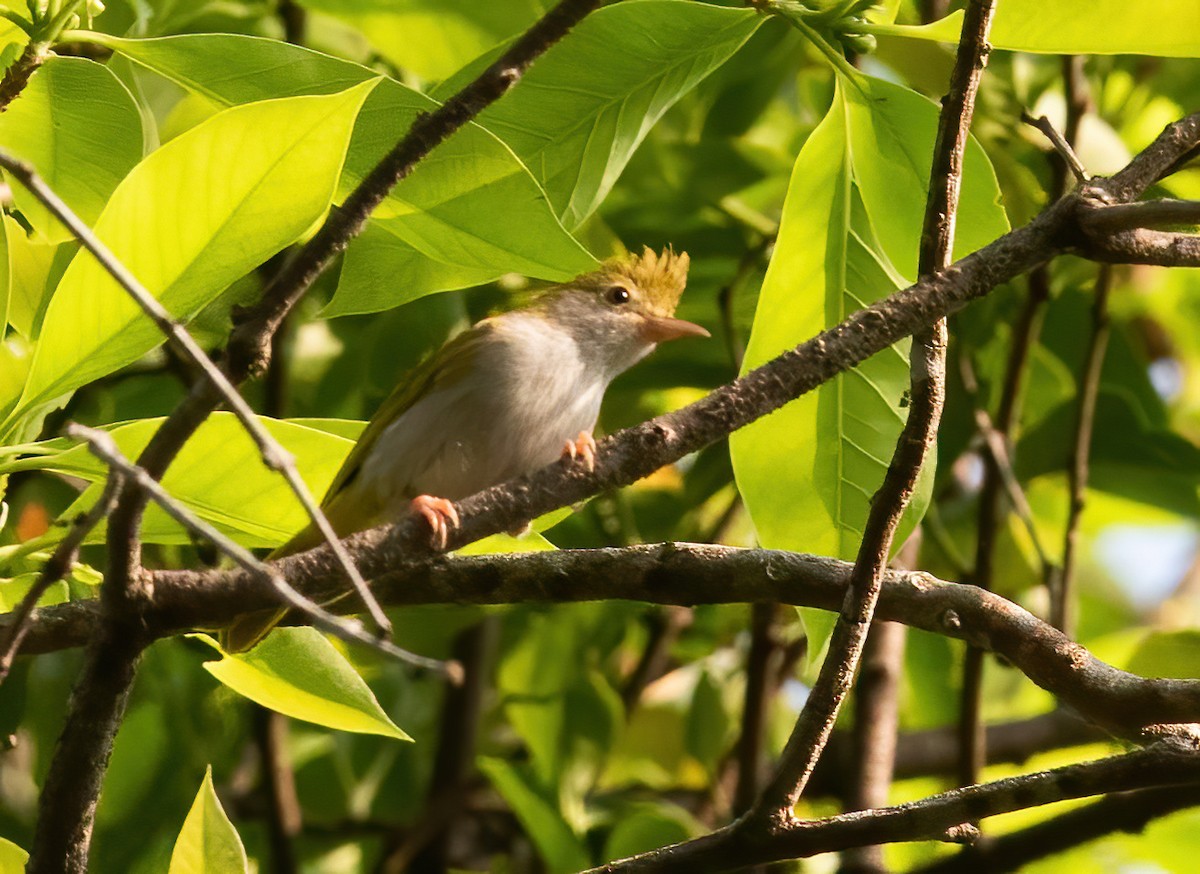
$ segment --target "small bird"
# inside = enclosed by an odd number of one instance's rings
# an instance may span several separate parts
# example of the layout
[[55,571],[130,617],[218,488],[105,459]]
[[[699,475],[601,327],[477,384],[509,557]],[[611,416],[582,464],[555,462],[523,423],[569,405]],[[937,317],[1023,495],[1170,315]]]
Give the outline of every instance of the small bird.
[[[594,468],[594,430],[605,390],[614,378],[650,353],[659,342],[690,336],[709,337],[704,327],[672,317],[686,283],[689,257],[666,248],[660,255],[647,248],[641,254],[609,259],[596,270],[545,291],[529,306],[484,319],[450,341],[403,380],[374,415],[331,484],[321,507],[340,538],[413,512],[429,522],[433,545],[442,550],[459,519],[452,502],[562,459]],[[226,652],[249,650],[275,626],[286,611],[241,616],[221,636]],[[323,540],[312,524],[271,554],[277,558],[314,548]]]

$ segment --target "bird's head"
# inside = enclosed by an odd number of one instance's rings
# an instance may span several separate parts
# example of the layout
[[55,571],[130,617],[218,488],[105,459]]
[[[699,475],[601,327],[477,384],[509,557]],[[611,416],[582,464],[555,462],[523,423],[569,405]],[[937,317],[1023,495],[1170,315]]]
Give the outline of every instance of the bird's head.
[[549,319],[570,331],[585,350],[598,356],[619,372],[649,353],[658,342],[690,336],[709,337],[709,332],[699,325],[673,317],[686,283],[689,260],[688,254],[665,249],[660,255],[646,247],[642,253],[607,260],[597,270],[581,275],[550,292],[544,299],[545,313]]

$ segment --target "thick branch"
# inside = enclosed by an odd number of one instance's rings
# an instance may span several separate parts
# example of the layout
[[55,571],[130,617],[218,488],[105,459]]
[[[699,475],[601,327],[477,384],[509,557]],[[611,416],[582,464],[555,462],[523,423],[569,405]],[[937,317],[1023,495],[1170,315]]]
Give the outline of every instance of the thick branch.
[[[851,564],[831,559],[769,550],[745,550],[713,545],[665,544],[651,546],[514,555],[440,558],[396,565],[373,582],[384,605],[557,603],[617,599],[679,605],[773,601],[836,611],[844,600]],[[966,641],[998,654],[1081,715],[1123,737],[1145,740],[1146,728],[1165,723],[1200,723],[1200,680],[1142,679],[1103,663],[1048,624],[1000,596],[964,584],[944,582],[922,572],[887,572],[878,611],[879,618]],[[268,583],[248,571],[159,571],[148,574],[157,606],[149,632],[158,637],[225,625],[242,612],[269,608],[277,601]],[[96,602],[81,601],[41,609],[29,632],[26,652],[45,652],[83,644],[99,619]],[[280,560],[278,570],[312,600],[323,601],[340,590],[336,572],[316,573],[302,555]],[[378,549],[354,553],[365,568],[377,564]],[[348,597],[333,608],[351,612],[358,607]]]

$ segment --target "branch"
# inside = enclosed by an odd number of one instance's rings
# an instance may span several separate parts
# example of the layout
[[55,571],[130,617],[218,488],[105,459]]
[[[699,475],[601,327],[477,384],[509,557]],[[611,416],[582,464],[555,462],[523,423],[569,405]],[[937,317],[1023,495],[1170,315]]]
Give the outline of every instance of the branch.
[[1055,585],[1051,587],[1051,622],[1069,636],[1073,636],[1075,613],[1073,582],[1078,531],[1085,503],[1089,472],[1089,462],[1096,407],[1109,332],[1108,303],[1112,280],[1112,268],[1102,264],[1096,279],[1092,309],[1092,326],[1078,392],[1079,398],[1072,451],[1068,471],[1068,519],[1064,536],[1062,568]]
[[[437,558],[393,564],[386,573],[378,559],[384,548],[363,549],[351,544],[361,565],[382,567],[372,586],[384,605],[568,603],[614,599],[683,606],[770,601],[836,611],[844,600],[852,565],[832,559],[770,550],[745,550],[713,545],[672,544],[517,555]],[[1200,723],[1200,680],[1144,679],[1106,665],[1056,629],[1004,598],[973,586],[940,580],[922,572],[887,572],[878,611],[880,618],[954,638],[996,653],[1081,716],[1119,736],[1143,742],[1161,724]],[[156,639],[199,629],[223,627],[243,612],[268,609],[278,600],[262,576],[242,570],[200,571],[149,571],[156,602],[147,633]],[[28,635],[25,652],[49,652],[83,644],[100,621],[95,601],[78,601],[40,609]],[[276,562],[276,569],[312,600],[325,600],[340,591],[336,574],[317,570],[304,554]],[[351,597],[334,606],[347,613],[357,609]]]
[[969,821],[1064,800],[1158,786],[1190,786],[1200,783],[1200,757],[1194,740],[1172,739],[1129,754],[959,789],[907,804],[809,821],[773,835],[741,835],[731,825],[705,837],[597,867],[588,874],[630,874],[634,872],[719,872],[786,859],[800,858],[870,844],[923,840],[969,840],[973,831],[962,827]]
[[1080,251],[1086,258],[1102,262],[1138,264],[1172,267],[1200,267],[1200,236],[1146,229],[1135,229],[1102,236],[1093,236]]
[[1117,832],[1141,832],[1154,820],[1200,804],[1200,785],[1184,785],[1139,790],[1109,795],[1096,802],[1029,827],[994,838],[965,852],[933,863],[920,869],[920,874],[976,874],[981,871],[1018,871],[1033,862]]
[[1072,143],[1061,135],[1046,116],[1034,117],[1027,112],[1023,112],[1021,120],[1025,123],[1041,131],[1050,141],[1055,151],[1060,156],[1075,178],[1077,182],[1086,183],[1092,178],[1085,168],[1075,152]]
[[1195,226],[1200,224],[1200,201],[1165,199],[1154,199],[1145,201],[1098,206],[1089,212],[1085,220],[1086,227],[1093,233],[1111,233],[1117,231],[1182,225]]

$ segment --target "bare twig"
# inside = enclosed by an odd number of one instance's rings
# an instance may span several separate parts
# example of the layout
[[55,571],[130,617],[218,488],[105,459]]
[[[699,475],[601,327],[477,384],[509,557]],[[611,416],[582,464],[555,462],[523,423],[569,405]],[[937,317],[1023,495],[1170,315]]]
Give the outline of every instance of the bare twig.
[[1109,332],[1108,302],[1112,280],[1112,269],[1107,265],[1101,265],[1096,279],[1092,309],[1092,328],[1079,385],[1079,398],[1072,452],[1068,468],[1068,519],[1064,537],[1062,569],[1055,586],[1051,590],[1051,622],[1069,636],[1073,636],[1075,621],[1073,585],[1079,527],[1086,499],[1090,452],[1096,407]]
[[1036,861],[1118,832],[1138,833],[1156,819],[1200,804],[1200,787],[1194,784],[1110,794],[1091,804],[1048,819],[1038,824],[993,838],[965,853],[945,858],[919,869],[920,874],[978,874],[983,871],[1019,871]]
[[37,603],[50,586],[68,574],[77,557],[79,548],[87,536],[112,509],[123,483],[124,476],[118,470],[110,473],[101,496],[90,510],[76,518],[67,534],[43,567],[36,581],[10,615],[10,619],[0,638],[0,685],[6,679],[34,615]]
[[339,619],[297,592],[276,568],[259,560],[249,551],[194,514],[168,494],[158,481],[124,457],[109,433],[72,423],[67,430],[69,436],[87,443],[92,453],[141,488],[173,519],[192,533],[211,542],[223,553],[243,568],[256,574],[268,582],[284,604],[306,616],[314,626],[346,641],[367,646],[384,655],[441,675],[456,683],[461,679],[461,670],[455,662],[443,662],[408,652],[366,633],[358,622]]
[[1196,787],[1200,782],[1200,757],[1192,740],[1172,739],[1132,753],[955,790],[907,804],[876,810],[860,811],[803,823],[796,827],[768,835],[738,833],[736,824],[701,838],[593,868],[588,874],[632,874],[637,871],[670,874],[703,870],[712,874],[779,860],[806,857],[870,843],[922,840],[970,841],[972,830],[962,828],[969,821],[1058,801],[1157,786]]
[[1090,237],[1088,244],[1080,250],[1090,259],[1103,262],[1153,265],[1158,266],[1200,266],[1200,236],[1147,229],[1135,229],[1097,237]]
[[746,660],[746,676],[741,727],[736,748],[737,776],[733,799],[733,810],[739,816],[750,809],[759,792],[763,766],[763,743],[768,711],[774,690],[772,679],[779,649],[775,636],[778,607],[773,603],[756,603],[752,605],[750,634],[751,638]]
[[1100,206],[1089,212],[1086,223],[1087,228],[1094,233],[1112,233],[1117,231],[1164,227],[1200,225],[1200,201],[1165,199],[1153,199],[1144,201]]
[[1086,183],[1092,178],[1080,161],[1072,146],[1055,128],[1046,116],[1034,117],[1027,112],[1023,112],[1021,121],[1039,130],[1049,139],[1055,150],[1065,162],[1078,182]]
[[[1027,300],[1027,306],[1018,322],[1006,372],[1000,412],[1004,426],[1003,430],[994,422],[984,406],[973,363],[968,355],[959,356],[959,370],[964,389],[971,399],[975,425],[982,438],[982,444],[989,467],[985,477],[991,476],[1001,483],[1008,499],[1026,531],[1040,564],[1045,579],[1050,579],[1056,569],[1041,541],[1027,496],[1016,475],[1010,451],[1011,436],[1023,372],[1032,340],[1033,316],[1028,310],[1036,299],[1032,295]],[[985,496],[994,505],[994,489],[981,489],[981,507]],[[995,475],[991,471],[991,465],[995,466]]]

